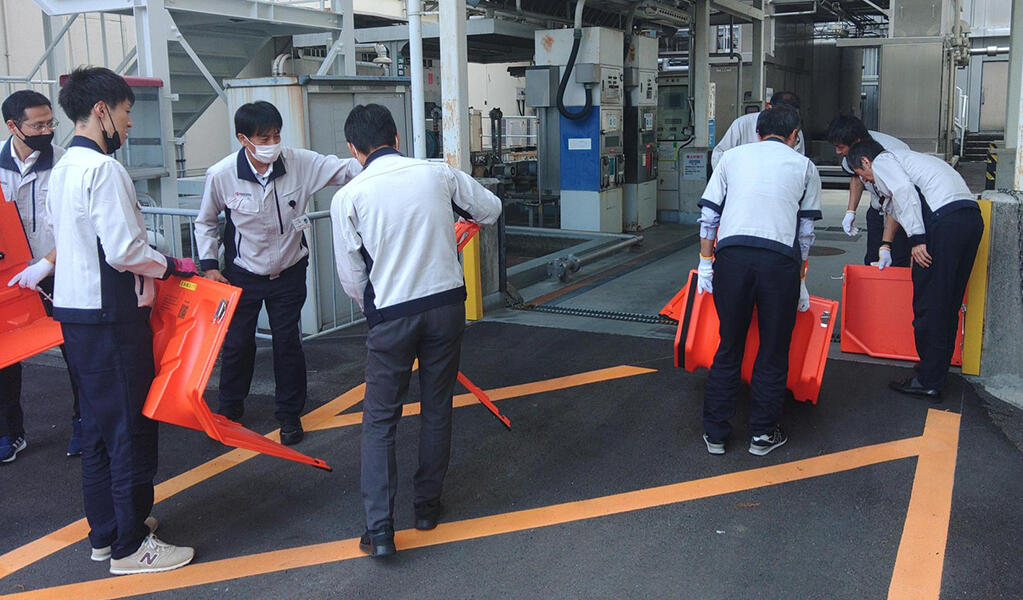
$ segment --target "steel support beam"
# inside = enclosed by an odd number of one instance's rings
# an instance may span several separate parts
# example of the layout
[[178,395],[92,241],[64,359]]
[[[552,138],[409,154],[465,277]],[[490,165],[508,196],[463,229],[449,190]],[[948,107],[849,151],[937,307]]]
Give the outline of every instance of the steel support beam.
[[694,0],[694,16],[691,28],[693,39],[693,52],[690,58],[690,78],[694,103],[694,111],[693,118],[695,139],[694,146],[699,147],[709,147],[709,119],[714,117],[709,112],[709,89],[710,83],[709,60],[710,25],[709,21],[710,7],[710,0]]
[[744,3],[740,0],[711,0],[711,7],[725,13],[742,19],[758,21],[763,21],[764,15],[763,10]]
[[[752,96],[751,100],[759,103],[763,109],[765,99],[765,70],[764,61],[765,57],[764,38],[765,21],[761,20],[754,20],[752,23],[752,58],[751,62],[752,76],[751,80]],[[759,8],[761,4],[761,0],[755,0],[754,5]],[[741,108],[739,112],[741,115]]]
[[413,147],[414,158],[426,159],[425,118],[425,94],[423,76],[422,18],[421,17],[423,0],[407,0],[407,14],[409,22],[409,68],[408,72],[411,78]]
[[[59,77],[68,72],[66,46],[62,39],[55,42],[54,30],[59,30],[64,18],[49,16],[44,13],[42,19],[44,42],[47,47],[54,46],[53,51],[46,57],[45,66],[48,79],[55,82],[49,85],[49,98],[52,104],[56,105],[60,88]],[[55,138],[59,140],[70,139],[75,125],[67,119],[57,119],[60,123]]]
[[226,94],[220,84],[208,69],[186,39],[175,25],[171,27],[171,34],[184,50],[212,88],[225,103],[227,102]]
[[357,75],[357,52],[355,44],[354,5],[354,0],[332,0],[332,4],[335,12],[341,12],[342,18],[342,29],[340,34],[344,50],[344,58],[342,74],[346,76],[353,76]]

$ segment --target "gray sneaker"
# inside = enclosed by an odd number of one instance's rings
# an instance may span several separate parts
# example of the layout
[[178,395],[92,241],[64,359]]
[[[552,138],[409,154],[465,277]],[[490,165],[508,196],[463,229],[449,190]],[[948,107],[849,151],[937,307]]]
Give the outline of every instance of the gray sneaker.
[[754,436],[751,441],[749,448],[750,453],[758,456],[762,456],[766,455],[773,450],[783,445],[787,442],[787,437],[779,426],[772,433]]
[[[90,559],[94,561],[101,562],[111,558],[111,547],[109,546],[99,548],[93,548]],[[155,517],[150,516],[145,519],[145,523],[149,529],[150,534],[154,533],[158,527],[159,523]]]
[[709,438],[707,434],[703,434],[703,439],[706,445],[708,453],[715,455],[721,455],[725,454],[725,445],[724,441],[718,442]]
[[119,559],[111,559],[109,572],[116,575],[125,574],[163,572],[179,568],[191,562],[194,556],[194,549],[190,547],[176,546],[162,542],[151,533],[142,543],[137,551],[130,555]]

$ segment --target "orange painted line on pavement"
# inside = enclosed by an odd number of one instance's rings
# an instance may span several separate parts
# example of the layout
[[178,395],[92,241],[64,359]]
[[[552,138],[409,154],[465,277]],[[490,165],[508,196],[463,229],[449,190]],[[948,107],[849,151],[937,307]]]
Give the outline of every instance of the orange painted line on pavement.
[[[39,560],[86,538],[89,530],[88,522],[83,518],[36,540],[0,555],[0,580],[17,571]],[[226,453],[155,486],[154,494],[155,502],[159,502],[213,477],[258,455],[250,450],[235,449]],[[350,408],[362,400],[365,387],[363,383],[305,415],[302,420],[304,428],[313,429],[318,423]],[[279,429],[266,435],[272,439],[279,440]]]
[[951,511],[960,423],[962,417],[958,414],[930,409],[925,425],[921,450],[917,463],[909,505],[888,594],[888,600],[937,600],[939,597]]
[[[399,549],[406,550],[498,535],[672,504],[812,478],[910,457],[918,454],[926,440],[921,436],[781,464],[707,478],[572,502],[442,524],[432,531],[405,530],[397,533],[395,541]],[[349,539],[195,564],[171,572],[113,577],[1,596],[1,600],[24,600],[46,598],[74,598],[78,600],[111,599],[171,590],[292,569],[342,561],[365,556],[358,549],[358,539]]]
[[[585,372],[562,377],[486,390],[487,395],[493,402],[600,382],[655,372],[654,369],[622,365],[614,367]],[[341,415],[322,421],[310,430],[337,428],[360,424],[362,420],[362,412]],[[479,401],[470,393],[453,396],[453,408],[475,405]],[[402,417],[420,414],[421,408],[420,403],[408,403],[403,406]]]

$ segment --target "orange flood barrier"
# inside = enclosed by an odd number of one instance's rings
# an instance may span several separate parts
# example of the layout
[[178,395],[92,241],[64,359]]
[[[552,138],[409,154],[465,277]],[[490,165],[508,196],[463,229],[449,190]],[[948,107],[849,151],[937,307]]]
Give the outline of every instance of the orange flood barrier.
[[[916,350],[913,326],[913,288],[910,267],[888,267],[882,271],[873,266],[859,265],[846,265],[844,270],[842,304],[841,347],[842,352],[861,353],[874,357],[913,361],[920,361]],[[958,366],[962,364],[963,326],[963,312],[960,311],[954,352],[950,364]]]
[[[838,301],[812,296],[809,311],[797,313],[790,346],[787,386],[796,400],[817,403],[838,305]],[[688,285],[676,297],[682,298],[679,308],[680,317],[675,342],[675,364],[691,372],[701,367],[710,368],[719,344],[719,322],[712,295],[696,293],[696,271],[691,271]],[[741,376],[747,383],[751,381],[753,366],[759,346],[757,313],[754,311],[745,348]]]
[[8,366],[63,343],[60,325],[47,315],[38,292],[18,286],[8,287],[7,283],[27,266],[32,257],[15,202],[6,202],[0,190],[0,368]]
[[157,283],[157,297],[151,320],[154,337],[154,354],[156,374],[143,409],[143,414],[152,419],[205,432],[210,437],[224,444],[310,465],[326,470],[332,470],[325,461],[309,457],[246,428],[220,415],[211,412],[204,399],[203,394],[241,293],[239,288],[198,277],[187,279],[175,276]]

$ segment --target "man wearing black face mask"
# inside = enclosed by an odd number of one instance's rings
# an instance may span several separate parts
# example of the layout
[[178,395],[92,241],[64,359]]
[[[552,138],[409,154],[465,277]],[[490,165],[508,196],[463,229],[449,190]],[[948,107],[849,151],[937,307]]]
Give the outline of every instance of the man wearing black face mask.
[[179,568],[193,560],[193,549],[164,543],[152,535],[157,523],[149,516],[154,500],[153,480],[157,467],[157,423],[143,416],[142,408],[154,376],[153,338],[148,319],[155,297],[153,279],[185,274],[180,260],[160,254],[147,244],[147,234],[130,174],[111,156],[132,126],[130,112],[135,96],[125,80],[106,68],[80,68],[71,73],[60,92],[59,104],[75,125],[75,134],[62,160],[55,166],[51,180],[52,196],[46,206],[53,228],[57,258],[54,289],[54,317],[61,325],[72,375],[79,385],[84,439],[82,466],[84,506],[94,561],[109,561],[112,574],[145,573]]
[[[55,123],[49,99],[33,90],[21,90],[12,94],[2,103],[2,116],[11,135],[0,151],[0,186],[6,201],[15,203],[33,256],[31,264],[6,284],[41,289],[44,293],[44,305],[49,313],[53,309],[46,297],[52,293],[53,256],[49,256],[54,247],[52,231],[45,213],[45,204],[48,194],[50,173],[54,163],[63,155],[64,149],[52,144]],[[12,462],[20,451],[26,447],[20,398],[22,374],[20,363],[0,370],[0,462]],[[79,412],[77,387],[72,383],[74,401],[72,422],[73,434],[67,449],[67,456],[81,455],[81,423]]]

